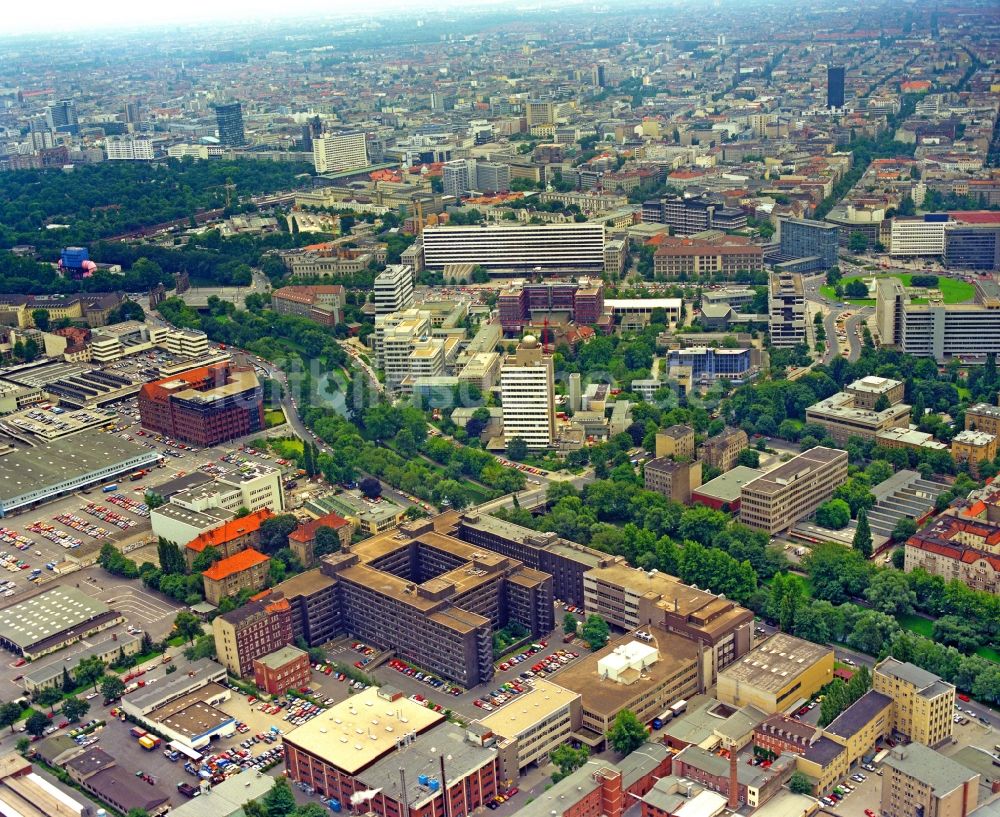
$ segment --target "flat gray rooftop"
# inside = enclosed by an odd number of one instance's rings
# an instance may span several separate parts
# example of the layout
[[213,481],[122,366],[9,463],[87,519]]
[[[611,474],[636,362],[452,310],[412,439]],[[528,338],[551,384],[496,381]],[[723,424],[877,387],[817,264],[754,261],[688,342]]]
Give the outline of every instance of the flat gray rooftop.
[[69,630],[97,616],[110,612],[110,608],[99,600],[75,588],[60,585],[0,611],[0,632],[4,638],[23,649],[64,631]]
[[152,461],[154,454],[145,448],[116,436],[88,429],[72,436],[41,444],[31,449],[18,449],[0,459],[0,505],[24,494],[45,490],[51,487],[144,455]]

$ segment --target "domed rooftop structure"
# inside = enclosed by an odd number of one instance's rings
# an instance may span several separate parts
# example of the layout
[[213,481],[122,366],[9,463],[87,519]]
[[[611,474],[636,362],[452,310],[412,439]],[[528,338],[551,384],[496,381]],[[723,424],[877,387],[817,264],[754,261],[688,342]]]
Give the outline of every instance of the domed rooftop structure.
[[533,335],[525,335],[522,340],[522,346],[525,348],[534,348],[538,346],[538,342],[537,338]]

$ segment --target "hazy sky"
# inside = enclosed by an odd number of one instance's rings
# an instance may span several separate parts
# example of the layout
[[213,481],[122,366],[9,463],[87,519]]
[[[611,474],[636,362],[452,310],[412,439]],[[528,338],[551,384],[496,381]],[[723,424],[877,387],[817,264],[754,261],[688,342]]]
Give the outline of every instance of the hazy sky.
[[[184,26],[192,24],[220,21],[231,23],[281,18],[290,19],[307,16],[344,17],[359,14],[375,14],[398,11],[410,18],[421,9],[447,8],[457,13],[470,6],[499,6],[511,9],[513,5],[495,0],[420,0],[419,6],[408,0],[330,0],[294,0],[290,4],[277,0],[166,0],[162,3],[145,0],[100,0],[91,3],[86,0],[50,0],[42,6],[13,1],[5,4],[0,35],[33,34],[49,31],[79,31],[99,29],[148,27],[167,25]],[[521,7],[543,5],[547,0],[523,0],[514,4]]]

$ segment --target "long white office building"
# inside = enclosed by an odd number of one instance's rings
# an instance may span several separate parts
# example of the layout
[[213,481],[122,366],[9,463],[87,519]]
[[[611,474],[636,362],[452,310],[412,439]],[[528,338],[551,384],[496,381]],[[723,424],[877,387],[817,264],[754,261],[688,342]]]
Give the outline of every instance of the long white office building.
[[926,220],[922,218],[893,218],[890,236],[890,256],[941,256],[944,252],[946,219],[936,220]]
[[450,264],[474,264],[495,271],[512,271],[529,272],[537,268],[548,271],[604,271],[605,231],[603,224],[581,223],[543,225],[431,226],[422,232],[425,266],[432,269],[441,269]]
[[313,140],[314,163],[317,173],[339,172],[358,169],[366,167],[368,163],[365,133],[360,132],[328,134]]

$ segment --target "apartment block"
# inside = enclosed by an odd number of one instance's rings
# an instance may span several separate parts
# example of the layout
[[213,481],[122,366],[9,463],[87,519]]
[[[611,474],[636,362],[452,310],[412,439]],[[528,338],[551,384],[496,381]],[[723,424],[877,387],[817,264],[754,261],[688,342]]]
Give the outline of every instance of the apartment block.
[[652,575],[630,567],[619,556],[611,563],[594,568],[584,574],[584,606],[588,613],[595,613],[617,627],[630,631],[654,626],[678,635],[701,646],[701,676],[706,687],[716,681],[717,672],[750,651],[753,616],[752,612],[725,598],[683,584],[675,577],[661,573]]
[[374,283],[374,300],[377,316],[398,312],[410,307],[413,300],[413,292],[414,274],[411,266],[403,264],[389,265],[376,276]]
[[654,491],[683,504],[690,503],[692,491],[698,488],[701,484],[702,465],[701,461],[687,462],[678,461],[664,457],[659,457],[647,462],[644,467],[644,486],[646,490]]
[[289,603],[293,640],[296,644],[300,638],[309,647],[316,647],[333,640],[344,633],[340,604],[339,588],[337,582],[317,569],[311,569],[289,578],[269,590],[266,598],[274,600],[284,598]]
[[317,173],[335,173],[364,168],[368,163],[366,140],[364,132],[355,132],[351,133],[326,134],[313,140],[313,158]]
[[749,447],[749,438],[744,430],[731,427],[726,427],[722,432],[708,439],[704,442],[700,451],[700,458],[705,465],[717,468],[724,472],[733,468],[736,464],[740,452]]
[[893,699],[892,730],[907,736],[916,743],[932,747],[939,745],[951,738],[954,726],[953,719],[956,694],[955,686],[944,681],[934,674],[908,663],[889,657],[876,664],[873,675],[873,689]]
[[234,676],[248,677],[253,673],[253,659],[267,655],[291,643],[293,639],[290,606],[284,598],[265,602],[252,601],[235,610],[216,617],[213,621],[213,627],[217,658]]
[[770,277],[769,318],[769,331],[772,345],[778,348],[787,348],[806,342],[806,316],[804,292],[801,275],[794,273],[772,273]]
[[996,436],[1000,436],[1000,407],[984,403],[980,403],[966,409],[965,420],[965,429],[981,431]]
[[821,447],[817,447],[800,454],[777,468],[744,485],[741,492],[740,522],[772,535],[789,528],[797,522],[812,515],[821,504],[831,497],[836,487],[847,480],[848,456],[846,451]]
[[237,595],[245,589],[256,591],[262,588],[267,580],[270,563],[269,557],[253,549],[247,549],[217,562],[202,573],[206,602],[218,606],[224,597]]
[[832,648],[816,644],[782,633],[777,633],[749,653],[719,672],[717,697],[722,701],[737,707],[751,705],[768,714],[789,710],[792,706],[806,702],[824,686],[833,680],[834,656]]
[[255,685],[264,692],[274,696],[280,696],[291,690],[296,690],[310,683],[312,669],[308,652],[292,646],[286,646],[267,655],[254,659],[253,664]]
[[676,424],[656,433],[655,454],[656,458],[669,457],[680,460],[693,460],[695,451],[695,432],[692,426]]
[[505,359],[500,371],[500,382],[504,437],[508,441],[518,436],[525,441],[530,449],[543,449],[551,447],[555,441],[555,421],[554,372],[552,358],[544,354],[544,350],[535,337],[530,335],[525,337],[517,347],[516,352]]
[[998,452],[998,436],[982,431],[962,430],[952,440],[951,453],[956,463],[967,462],[972,475],[978,480],[981,462],[992,463]]
[[723,235],[717,237],[701,239],[684,237],[665,237],[654,254],[654,271],[657,277],[681,278],[699,278],[705,276],[721,276],[730,278],[740,274],[763,270],[763,250],[761,246],[752,244],[747,237]]
[[956,579],[973,589],[1000,594],[1000,525],[985,518],[970,518],[961,513],[957,515],[942,515],[930,525],[909,538],[904,547],[904,569],[908,572],[920,567],[933,575],[940,575],[947,581]]
[[977,809],[981,775],[954,760],[916,742],[905,746],[897,745],[883,762],[882,796],[880,812],[887,817],[912,817],[917,814],[926,817],[966,817]]

